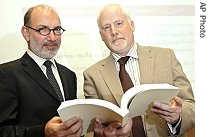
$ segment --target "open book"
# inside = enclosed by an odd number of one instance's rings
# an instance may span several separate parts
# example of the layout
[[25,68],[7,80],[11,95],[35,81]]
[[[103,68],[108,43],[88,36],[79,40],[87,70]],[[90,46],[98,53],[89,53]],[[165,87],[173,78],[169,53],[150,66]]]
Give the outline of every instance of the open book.
[[150,107],[152,102],[155,101],[160,101],[164,103],[170,103],[171,99],[178,94],[179,90],[178,88],[168,84],[144,84],[136,86],[135,86],[126,91],[122,97],[120,107],[110,102],[104,100],[96,99],[80,99],[70,100],[62,102],[60,106],[57,110],[63,122],[74,116],[81,116],[83,119],[83,134],[90,132],[88,128],[90,124],[95,117],[99,117],[105,120],[106,120],[107,123],[115,121],[119,121],[122,122],[122,125],[126,124],[129,117],[133,118],[133,117],[146,114],[146,111],[151,108]]

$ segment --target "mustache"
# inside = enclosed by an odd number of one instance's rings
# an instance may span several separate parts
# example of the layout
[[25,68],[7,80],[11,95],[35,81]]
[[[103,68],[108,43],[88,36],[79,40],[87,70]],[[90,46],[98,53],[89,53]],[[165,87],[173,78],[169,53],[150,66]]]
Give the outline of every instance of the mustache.
[[45,46],[57,46],[59,45],[55,42],[52,42],[48,41],[43,44]]

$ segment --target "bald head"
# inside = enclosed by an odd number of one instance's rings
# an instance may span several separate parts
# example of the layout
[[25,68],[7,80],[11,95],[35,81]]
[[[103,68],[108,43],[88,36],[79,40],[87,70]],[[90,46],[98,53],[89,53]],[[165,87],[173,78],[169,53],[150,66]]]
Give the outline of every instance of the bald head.
[[54,16],[55,17],[60,21],[60,19],[56,11],[51,7],[47,5],[39,5],[32,7],[29,9],[28,10],[25,15],[24,18],[24,25],[26,26],[30,26],[33,19],[37,17],[41,18],[42,17]]

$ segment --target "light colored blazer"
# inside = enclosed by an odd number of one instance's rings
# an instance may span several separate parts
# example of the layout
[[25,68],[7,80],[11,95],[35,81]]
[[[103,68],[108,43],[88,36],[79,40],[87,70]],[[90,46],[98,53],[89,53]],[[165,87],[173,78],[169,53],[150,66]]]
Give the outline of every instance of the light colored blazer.
[[[181,125],[180,136],[186,136],[183,134],[191,128],[195,126],[195,102],[191,85],[189,81],[184,73],[180,63],[176,58],[174,52],[170,49],[166,48],[138,46],[137,51],[138,52],[140,73],[140,84],[149,83],[167,83],[178,87],[182,89],[178,95],[182,100]],[[120,80],[118,76],[118,71],[116,70],[115,63],[113,58],[110,54],[108,57],[98,62],[90,67],[84,71],[84,92],[85,98],[96,98],[106,100],[118,105],[119,107],[121,98],[123,94],[123,90],[121,86]],[[143,120],[145,131],[148,137],[162,137],[171,136],[170,132],[167,126],[166,121],[157,115],[152,113],[153,112],[148,112],[148,114],[144,116]],[[141,107],[140,103],[138,107]]]

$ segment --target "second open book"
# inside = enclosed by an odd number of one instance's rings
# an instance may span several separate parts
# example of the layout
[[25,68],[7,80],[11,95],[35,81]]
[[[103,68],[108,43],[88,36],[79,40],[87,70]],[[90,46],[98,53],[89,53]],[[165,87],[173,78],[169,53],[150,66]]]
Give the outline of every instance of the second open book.
[[104,100],[96,99],[80,99],[70,100],[62,102],[60,106],[57,110],[63,122],[74,116],[81,116],[83,120],[83,134],[84,134],[89,131],[88,130],[90,123],[95,117],[99,117],[103,119],[107,122],[119,121],[121,121],[123,126],[126,122],[127,124],[128,117],[134,118],[133,117],[146,114],[147,112],[150,108],[152,102],[155,101],[160,101],[165,103],[169,103],[173,97],[177,95],[179,91],[179,89],[178,88],[168,84],[144,84],[142,85],[134,86],[124,93],[123,97],[122,95],[121,103],[120,107],[110,102]]

